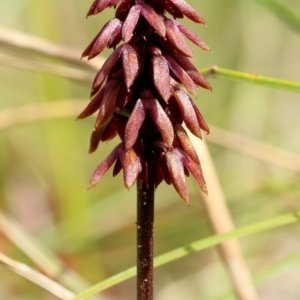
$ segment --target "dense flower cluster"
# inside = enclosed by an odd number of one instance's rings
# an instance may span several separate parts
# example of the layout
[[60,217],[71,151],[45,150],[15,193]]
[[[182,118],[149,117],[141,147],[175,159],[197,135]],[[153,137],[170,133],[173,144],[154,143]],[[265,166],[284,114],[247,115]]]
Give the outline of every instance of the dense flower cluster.
[[[208,133],[209,129],[201,114],[187,93],[195,95],[198,86],[211,90],[210,85],[189,60],[193,55],[184,38],[184,36],[204,50],[209,50],[208,46],[192,31],[175,21],[185,16],[195,22],[204,24],[202,17],[188,4],[183,0],[95,0],[86,16],[98,14],[108,7],[116,7],[115,17],[107,23],[86,49],[82,56],[91,59],[103,51],[105,47],[114,48],[114,52],[110,55],[97,74],[93,82],[91,94],[92,100],[78,118],[82,119],[98,111],[97,117],[90,144],[90,152],[96,151],[100,141],[107,141],[118,135],[122,141],[97,168],[90,181],[90,188],[98,183],[107,170],[114,164],[113,175],[115,176],[123,169],[125,187],[130,188],[139,176],[145,181],[153,180],[156,187],[164,180],[168,184],[172,184],[183,199],[189,202],[189,194],[184,177],[192,173],[202,190],[206,193],[206,187],[199,160],[183,126],[183,122],[194,135],[201,138],[201,130]],[[166,13],[170,14],[173,18],[166,17]],[[185,89],[180,88],[180,83]]]

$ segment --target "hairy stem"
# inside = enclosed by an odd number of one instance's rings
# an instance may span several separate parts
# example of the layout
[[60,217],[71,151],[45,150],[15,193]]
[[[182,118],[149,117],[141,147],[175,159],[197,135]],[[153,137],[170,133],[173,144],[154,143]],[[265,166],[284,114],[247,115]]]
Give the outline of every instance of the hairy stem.
[[147,183],[142,179],[138,179],[137,186],[137,300],[153,300],[153,256],[154,234],[154,183]]

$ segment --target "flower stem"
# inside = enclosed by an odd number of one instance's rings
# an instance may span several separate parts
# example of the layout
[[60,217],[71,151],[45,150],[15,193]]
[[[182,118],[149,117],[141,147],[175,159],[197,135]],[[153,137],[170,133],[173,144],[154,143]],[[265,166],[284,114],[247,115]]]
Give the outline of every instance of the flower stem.
[[152,183],[146,182],[142,179],[138,179],[137,184],[137,300],[153,300],[153,256],[154,234],[154,184]]

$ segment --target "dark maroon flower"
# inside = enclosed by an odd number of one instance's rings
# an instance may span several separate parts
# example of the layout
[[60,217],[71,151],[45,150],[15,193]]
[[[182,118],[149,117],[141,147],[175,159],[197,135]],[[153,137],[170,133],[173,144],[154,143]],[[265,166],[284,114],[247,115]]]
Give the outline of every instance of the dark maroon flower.
[[[122,141],[97,168],[92,176],[89,187],[96,185],[110,167],[114,164],[113,176],[123,170],[125,187],[129,188],[139,177],[145,181],[152,180],[156,187],[163,181],[174,186],[176,190],[185,201],[189,203],[189,194],[185,179],[191,172],[202,191],[207,192],[200,162],[184,128],[183,122],[196,137],[202,138],[202,130],[209,133],[209,129],[200,112],[188,94],[196,95],[196,90],[198,86],[211,90],[210,85],[188,58],[194,55],[185,40],[185,37],[204,50],[210,49],[196,34],[174,20],[185,16],[195,22],[204,24],[202,17],[188,4],[183,0],[95,0],[86,16],[96,15],[108,7],[116,7],[115,18],[105,24],[103,28],[81,55],[91,59],[103,51],[105,47],[114,48],[113,52],[107,59],[97,74],[92,85],[91,101],[78,118],[83,119],[98,111],[97,117],[90,144],[90,152],[94,152],[101,141],[107,141],[118,135]],[[166,16],[167,11],[172,18]]]

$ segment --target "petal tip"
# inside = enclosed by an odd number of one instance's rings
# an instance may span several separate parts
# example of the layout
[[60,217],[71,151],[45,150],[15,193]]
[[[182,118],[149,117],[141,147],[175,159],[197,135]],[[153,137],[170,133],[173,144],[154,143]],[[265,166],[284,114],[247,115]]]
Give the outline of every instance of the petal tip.
[[200,187],[202,192],[207,196],[208,196],[208,192],[206,184],[205,184]]
[[89,190],[97,184],[97,183],[90,182],[87,188],[87,190]]

